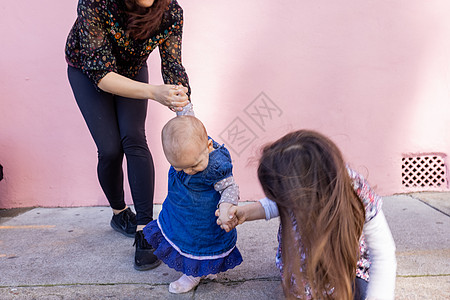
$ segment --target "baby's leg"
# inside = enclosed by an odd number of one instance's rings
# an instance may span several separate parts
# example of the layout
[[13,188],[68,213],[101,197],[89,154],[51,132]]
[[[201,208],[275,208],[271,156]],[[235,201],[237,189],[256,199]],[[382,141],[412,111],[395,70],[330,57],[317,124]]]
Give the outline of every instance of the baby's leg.
[[199,284],[201,277],[196,277],[190,276],[183,274],[179,279],[169,284],[169,292],[177,294],[181,293],[185,293],[193,289]]

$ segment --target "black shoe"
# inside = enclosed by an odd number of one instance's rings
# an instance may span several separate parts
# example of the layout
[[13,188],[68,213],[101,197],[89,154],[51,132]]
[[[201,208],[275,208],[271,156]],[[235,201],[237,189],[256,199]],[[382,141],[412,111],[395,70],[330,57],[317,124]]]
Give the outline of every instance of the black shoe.
[[155,268],[161,264],[161,261],[153,254],[154,250],[152,246],[148,244],[148,243],[144,236],[143,231],[137,231],[135,235],[135,240],[134,244],[136,247],[134,269],[141,271],[149,270]]
[[130,208],[129,207],[117,215],[113,215],[110,224],[113,229],[123,234],[128,237],[134,237],[136,232],[137,223],[136,219],[136,215],[132,212]]

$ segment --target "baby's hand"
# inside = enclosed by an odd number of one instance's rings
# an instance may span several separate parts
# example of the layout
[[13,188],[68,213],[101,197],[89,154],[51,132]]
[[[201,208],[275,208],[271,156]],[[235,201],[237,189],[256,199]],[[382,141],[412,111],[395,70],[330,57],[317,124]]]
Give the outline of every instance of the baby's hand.
[[237,226],[238,222],[238,221],[235,215],[235,211],[236,206],[230,203],[224,203],[226,202],[219,204],[219,209],[216,210],[215,215],[218,217],[217,222],[218,225],[227,232],[231,231],[231,230]]

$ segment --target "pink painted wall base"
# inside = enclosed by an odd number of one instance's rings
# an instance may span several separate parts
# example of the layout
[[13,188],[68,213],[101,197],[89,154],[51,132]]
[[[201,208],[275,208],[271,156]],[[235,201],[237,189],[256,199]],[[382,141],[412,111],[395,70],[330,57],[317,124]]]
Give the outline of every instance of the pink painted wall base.
[[[448,190],[448,156],[450,152],[450,92],[450,20],[448,16],[450,5],[448,0],[344,1],[220,1],[178,0],[184,9],[183,62],[189,75],[196,114],[204,122],[210,136],[227,145],[233,157],[235,177],[240,186],[242,201],[253,201],[263,196],[257,180],[255,163],[261,146],[292,130],[306,128],[323,132],[339,145],[350,165],[363,174],[382,196],[417,190]],[[0,208],[40,206],[56,207],[108,205],[96,178],[96,149],[74,99],[67,79],[64,52],[65,39],[75,19],[77,1],[25,1],[5,1],[0,12],[0,20],[10,26],[2,26],[2,46],[0,61],[0,161],[4,168],[4,178],[0,183]],[[166,194],[168,165],[162,152],[160,134],[162,127],[174,114],[154,101],[148,107],[147,136],[156,166],[156,188],[155,203],[162,203]],[[405,185],[404,158],[438,154],[443,180],[439,185],[409,186]],[[149,60],[151,82],[161,84],[159,54],[153,53]],[[426,176],[426,171],[415,170],[413,175]],[[128,188],[126,194],[128,203],[132,203]]]

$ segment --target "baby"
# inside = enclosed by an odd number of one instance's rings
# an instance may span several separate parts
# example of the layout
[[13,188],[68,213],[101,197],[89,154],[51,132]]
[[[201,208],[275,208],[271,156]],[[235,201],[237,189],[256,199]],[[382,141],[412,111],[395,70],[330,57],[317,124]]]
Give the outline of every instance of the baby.
[[170,267],[184,274],[176,281],[171,283],[169,287],[169,293],[182,293],[190,291],[198,285],[202,277],[231,269],[242,263],[242,257],[236,246],[237,235],[235,228],[226,233],[216,223],[215,211],[219,206],[219,218],[224,225],[228,216],[227,211],[233,205],[237,205],[239,198],[239,189],[233,178],[231,157],[227,149],[209,138],[205,128],[200,120],[193,116],[186,115],[173,118],[164,127],[162,131],[162,143],[165,156],[171,165],[168,177],[168,194],[164,202],[158,218],[147,225],[144,229],[145,238],[155,249],[154,254]]

